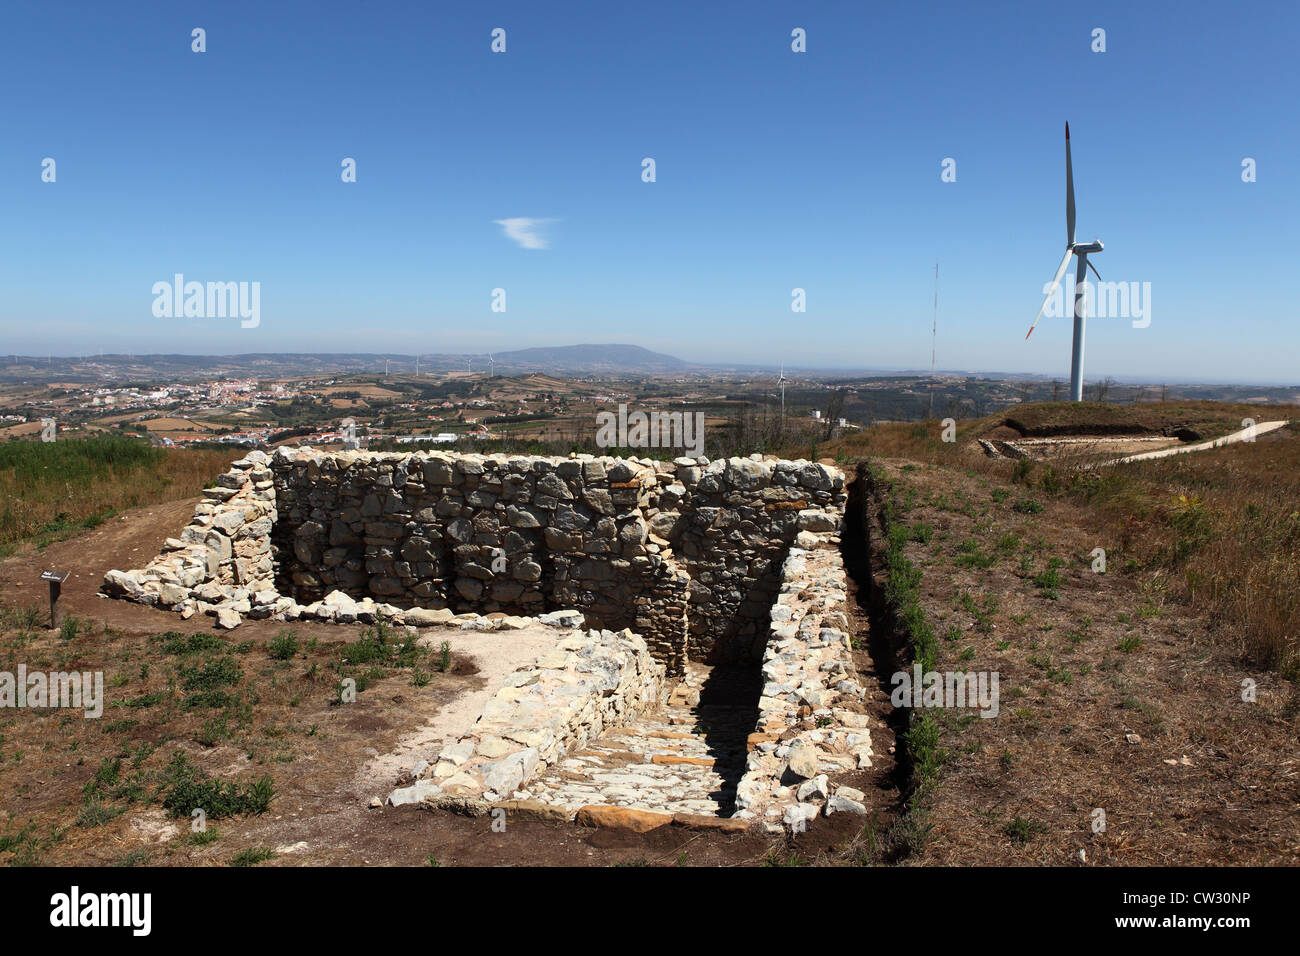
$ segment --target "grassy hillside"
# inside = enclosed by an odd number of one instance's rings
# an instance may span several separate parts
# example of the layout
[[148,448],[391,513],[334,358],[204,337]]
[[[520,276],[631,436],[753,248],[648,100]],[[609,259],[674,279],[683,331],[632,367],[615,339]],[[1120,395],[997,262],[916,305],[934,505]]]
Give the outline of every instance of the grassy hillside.
[[943,442],[939,422],[885,424],[815,446],[786,449],[786,454],[835,458],[843,463],[874,456],[937,465],[1018,484],[1028,497],[1068,500],[1095,529],[1112,568],[1140,577],[1164,597],[1210,617],[1218,635],[1248,661],[1294,676],[1300,668],[1300,443],[1297,425],[1222,449],[1092,471],[1056,464],[995,460],[984,457],[974,439],[1006,428],[1009,418],[1031,434],[1155,434],[1184,425],[1207,439],[1239,429],[1242,417],[1260,421],[1300,417],[1300,409],[1290,406],[1263,408],[1229,403],[1174,402],[1127,406],[1051,403],[1025,405],[983,418],[956,423],[956,441]]
[[98,524],[123,508],[193,496],[223,470],[236,451],[200,451],[156,448],[137,438],[107,436],[78,440],[62,440],[54,442],[18,441],[0,444],[0,556],[11,552],[21,543],[30,542],[40,546]]
[[[1231,604],[1234,592],[1198,586],[1194,597],[1181,590],[1185,574],[1260,574],[1259,552],[1238,552],[1218,516],[1194,519],[1180,502],[1167,550],[1213,527],[1218,542],[1196,546],[1182,563],[1134,549],[1135,563],[1112,556],[1103,572],[1093,559],[1096,546],[1112,551],[1113,530],[1078,492],[1051,490],[1033,478],[1009,478],[897,460],[873,463],[865,517],[877,560],[873,566],[886,610],[877,623],[903,655],[899,671],[916,662],[924,670],[1000,676],[996,712],[932,703],[907,709],[905,730],[897,735],[901,765],[909,769],[903,812],[872,840],[858,842],[856,859],[919,865],[1294,865],[1300,857],[1295,781],[1284,770],[1294,751],[1299,701],[1293,680],[1242,661],[1236,641],[1277,628],[1286,612],[1278,603],[1263,603],[1256,617]],[[1103,490],[1099,500],[1114,502],[1150,490],[1136,482]],[[1255,592],[1282,584],[1281,578],[1255,578]],[[1271,554],[1286,560],[1285,542],[1273,540]],[[1245,677],[1258,694],[1243,698]],[[1294,587],[1276,598],[1294,599]]]
[[1024,437],[1050,437],[1063,434],[1078,435],[1123,435],[1186,434],[1188,440],[1212,439],[1242,428],[1242,420],[1248,418],[1257,422],[1297,417],[1300,410],[1290,406],[1264,407],[1231,403],[1178,401],[1169,403],[1119,405],[1094,402],[1074,403],[1039,403],[1009,408],[985,420],[983,427],[972,434],[985,438],[984,432],[1007,426]]
[[1054,475],[1050,469],[1021,468],[1021,481],[1028,487],[1074,499],[1115,544],[1110,560],[1147,577],[1171,598],[1210,615],[1219,635],[1250,661],[1294,677],[1300,669],[1300,442],[1290,427],[1257,440],[1203,453],[1131,464],[1090,474]]

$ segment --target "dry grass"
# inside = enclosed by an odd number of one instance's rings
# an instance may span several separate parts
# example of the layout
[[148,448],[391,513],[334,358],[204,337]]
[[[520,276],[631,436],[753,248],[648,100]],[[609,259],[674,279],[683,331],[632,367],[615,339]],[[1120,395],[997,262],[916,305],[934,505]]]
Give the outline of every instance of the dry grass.
[[[69,617],[77,626],[57,631],[40,628],[21,610],[0,607],[0,669],[74,670],[103,673],[103,714],[97,720],[71,708],[0,710],[0,865],[208,865],[232,862],[278,820],[319,816],[322,852],[329,853],[338,839],[327,830],[345,803],[363,813],[358,796],[348,791],[354,776],[376,749],[394,747],[402,731],[431,717],[441,703],[475,685],[478,678],[464,673],[460,656],[445,674],[422,651],[409,653],[405,633],[385,635],[388,653],[372,654],[365,665],[349,663],[377,641],[363,629],[311,624],[275,635],[275,622],[251,622],[260,628],[241,627],[238,639],[202,630],[139,634]],[[258,802],[218,796],[186,784],[207,777],[247,793],[268,777],[258,792],[270,795],[272,812],[261,817]],[[188,814],[197,805],[209,812],[209,839],[195,840]],[[340,707],[338,686],[343,675],[356,679],[357,701]],[[333,800],[328,813],[306,803]]]
[[1013,479],[1029,496],[1069,498],[1081,510],[1080,518],[1095,527],[1109,562],[1145,572],[1157,597],[1207,615],[1218,635],[1246,661],[1293,676],[1300,667],[1300,445],[1293,426],[1221,449],[1091,471],[1078,467],[1103,455],[1088,447],[1047,464],[990,459],[973,442],[1013,418],[1033,432],[1056,433],[1063,424],[1092,435],[1121,428],[1141,428],[1152,434],[1184,422],[1208,438],[1236,429],[1245,416],[1259,421],[1297,416],[1293,406],[1261,408],[1225,403],[1182,402],[1131,406],[1045,404],[1020,407],[980,419],[956,423],[956,441],[942,442],[940,422],[884,424],[818,446],[789,449],[792,455],[830,457],[846,462],[867,456],[906,459],[919,464],[947,467],[998,481]]
[[[870,513],[906,530],[905,554],[920,572],[917,600],[932,633],[933,665],[939,671],[997,672],[1001,677],[999,714],[990,720],[958,708],[928,708],[920,716],[932,723],[932,780],[904,815],[912,865],[1256,865],[1296,863],[1297,846],[1295,763],[1296,701],[1294,683],[1276,674],[1243,666],[1203,609],[1169,600],[1168,573],[1158,565],[1092,571],[1090,549],[1103,540],[1092,509],[1064,492],[1046,493],[1034,483],[1009,484],[954,469],[924,467],[898,460],[879,463],[892,487],[889,510],[878,500]],[[1242,699],[1243,677],[1258,683],[1258,699]],[[903,741],[917,763],[916,741],[910,734]],[[1025,499],[1038,502],[1041,512],[1017,507]]]
[[1249,661],[1294,677],[1300,664],[1300,443],[1288,428],[1257,440],[1214,451],[1116,467],[1097,474],[1073,473],[1060,480],[1064,492],[1078,500],[1118,546],[1110,557],[1147,572],[1158,593],[1210,616],[1217,633]]
[[239,455],[239,451],[205,451],[154,448],[136,438],[110,437],[44,443],[31,441],[0,444],[0,554],[11,552],[19,545],[30,541],[39,547],[95,525],[122,509],[194,496]]
[[983,420],[990,431],[1005,422],[1026,437],[1049,437],[1060,434],[1082,434],[1103,435],[1168,433],[1184,427],[1208,441],[1242,428],[1242,419],[1250,418],[1257,422],[1295,417],[1300,411],[1296,406],[1268,406],[1221,402],[1178,401],[1164,403],[1118,405],[1093,402],[1072,403],[1066,402],[1036,403],[1008,408]]
[[1175,402],[1155,404],[1113,405],[1091,402],[1077,404],[1060,402],[1013,406],[982,418],[955,421],[955,441],[942,441],[942,420],[884,423],[814,444],[791,442],[780,453],[788,457],[830,457],[845,461],[867,457],[902,458],[934,464],[969,465],[974,457],[971,445],[976,438],[1019,437],[1050,437],[1060,435],[1084,435],[1101,436],[1170,434],[1185,427],[1206,441],[1240,429],[1243,418],[1262,421],[1300,418],[1300,406],[1267,406],[1211,402]]

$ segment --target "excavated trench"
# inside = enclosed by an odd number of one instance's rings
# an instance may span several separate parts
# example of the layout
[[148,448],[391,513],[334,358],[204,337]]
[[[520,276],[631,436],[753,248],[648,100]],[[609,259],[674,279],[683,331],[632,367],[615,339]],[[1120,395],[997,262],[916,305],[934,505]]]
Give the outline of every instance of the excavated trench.
[[606,732],[529,783],[520,796],[556,806],[573,808],[593,804],[606,804],[650,811],[727,817],[734,813],[737,786],[746,768],[747,740],[756,723],[761,676],[756,665],[736,663],[711,666],[690,663],[683,678],[673,684],[666,704],[641,714],[629,725]]
[[673,463],[602,460],[493,459],[474,456],[334,456],[304,461],[280,456],[272,464],[279,513],[270,537],[277,590],[308,606],[339,590],[357,602],[369,598],[392,606],[531,617],[562,609],[580,610],[586,627],[640,633],[674,682],[664,704],[618,730],[604,733],[530,783],[523,796],[566,805],[602,794],[621,805],[726,815],[734,811],[737,784],[746,771],[747,739],[758,719],[762,660],[783,564],[798,531],[798,511],[833,505],[832,481],[820,466],[733,459],[706,467],[685,458]]
[[[868,463],[864,461],[859,464],[855,477],[847,486],[844,533],[840,542],[846,575],[853,583],[858,609],[868,618],[867,648],[879,682],[886,691],[890,690],[889,676],[906,668],[907,653],[898,623],[891,614],[877,581],[884,573],[883,567],[877,567],[878,549],[874,548],[873,529],[882,526],[872,509],[880,506],[872,487]],[[896,743],[892,771],[893,792],[898,795],[892,812],[900,812],[911,780],[913,761],[906,743],[911,711],[906,707],[891,707],[884,713],[884,719]]]
[[[843,473],[818,463],[761,458],[649,460],[582,457],[562,459],[440,454],[323,453],[304,448],[249,455],[216,480],[184,533],[142,570],[106,574],[105,591],[148,603],[217,616],[222,626],[238,626],[240,616],[473,628],[476,640],[501,640],[538,617],[580,639],[513,685],[521,693],[502,698],[500,711],[528,722],[563,712],[566,725],[545,732],[541,776],[526,772],[521,795],[565,804],[601,793],[613,804],[726,815],[738,806],[738,787],[755,793],[747,747],[758,723],[792,722],[803,690],[834,699],[817,673],[843,674],[832,631],[794,632],[806,609],[781,606],[789,587],[842,602],[843,574],[818,559],[792,558],[793,545],[807,555],[837,531],[845,498]],[[611,684],[584,710],[570,694],[517,704],[536,689],[587,686],[582,664],[571,652],[599,654]],[[492,760],[477,740],[463,740],[470,771]],[[789,687],[765,676],[769,667],[792,675]],[[790,581],[807,563],[816,585]],[[505,753],[498,737],[482,746]],[[774,634],[785,649],[772,660]]]

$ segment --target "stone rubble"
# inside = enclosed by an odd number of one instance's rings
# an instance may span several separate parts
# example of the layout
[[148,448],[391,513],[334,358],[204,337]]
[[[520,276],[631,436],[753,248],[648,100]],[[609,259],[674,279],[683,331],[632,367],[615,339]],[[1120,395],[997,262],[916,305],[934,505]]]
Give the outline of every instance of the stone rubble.
[[443,795],[494,802],[513,798],[530,779],[608,729],[623,726],[647,708],[656,707],[666,696],[665,667],[653,658],[644,639],[627,631],[592,630],[564,635],[554,648],[532,664],[509,674],[468,733],[443,749],[434,765],[416,769],[424,778],[389,795],[388,802],[395,806],[417,802],[434,802]]
[[869,718],[858,709],[865,695],[853,665],[851,640],[843,607],[847,599],[847,580],[835,536],[839,525],[827,522],[833,515],[808,515],[804,527],[819,540],[814,549],[791,548],[783,565],[780,592],[771,613],[770,637],[765,650],[762,670],[764,683],[746,771],[737,788],[737,818],[761,818],[773,829],[801,826],[821,812],[854,812],[863,805],[847,797],[836,799],[850,788],[831,791],[827,775],[869,767],[872,755]]

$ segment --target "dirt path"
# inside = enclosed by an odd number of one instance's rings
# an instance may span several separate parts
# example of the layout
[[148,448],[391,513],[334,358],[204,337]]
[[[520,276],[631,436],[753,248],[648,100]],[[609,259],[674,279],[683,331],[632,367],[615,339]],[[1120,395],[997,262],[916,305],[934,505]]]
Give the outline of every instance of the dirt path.
[[[159,552],[166,538],[174,535],[189,522],[199,498],[193,498],[131,509],[78,536],[51,544],[41,552],[28,545],[0,563],[0,600],[11,606],[26,607],[34,605],[48,612],[48,587],[39,577],[43,569],[70,571],[69,579],[62,586],[60,613],[99,619],[112,626],[130,629],[153,627],[161,612],[127,602],[112,601],[97,595],[106,570],[142,567]],[[180,620],[168,613],[169,620]]]
[[1139,461],[1163,458],[1186,453],[1209,450],[1244,441],[1252,441],[1258,436],[1286,426],[1288,420],[1280,420],[1260,423],[1216,439],[1191,445],[1180,446],[1131,455],[1084,467],[1101,467]]

